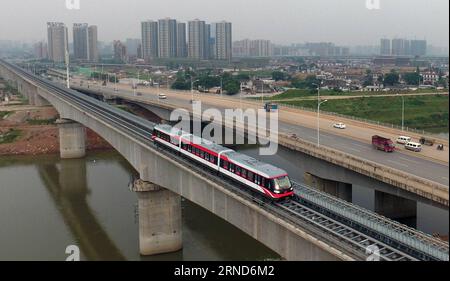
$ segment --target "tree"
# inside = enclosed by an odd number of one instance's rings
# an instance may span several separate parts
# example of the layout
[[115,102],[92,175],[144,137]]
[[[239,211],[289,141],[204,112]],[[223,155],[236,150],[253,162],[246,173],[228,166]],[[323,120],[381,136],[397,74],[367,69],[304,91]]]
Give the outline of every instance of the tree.
[[294,79],[291,83],[292,86],[299,89],[316,89],[318,84],[321,82],[315,77],[317,76],[314,75],[309,75],[303,80],[298,79]]
[[392,72],[385,75],[384,80],[384,85],[387,86],[392,86],[399,83],[399,74],[394,71],[392,71]]
[[240,82],[236,80],[228,80],[224,85],[223,89],[228,95],[232,95],[237,94],[240,90]]
[[249,74],[241,73],[237,75],[236,78],[237,79],[242,82],[245,81],[249,81],[250,79],[250,78]]
[[364,77],[363,84],[364,87],[371,86],[375,83],[374,82],[372,71],[369,69],[367,70],[366,71],[366,76]]
[[272,73],[272,79],[276,81],[282,81],[286,79],[286,74],[284,72],[280,71],[275,71],[273,72]]
[[403,78],[408,85],[419,85],[420,78],[421,78],[419,73],[415,72],[411,72],[409,73],[405,73],[403,76]]

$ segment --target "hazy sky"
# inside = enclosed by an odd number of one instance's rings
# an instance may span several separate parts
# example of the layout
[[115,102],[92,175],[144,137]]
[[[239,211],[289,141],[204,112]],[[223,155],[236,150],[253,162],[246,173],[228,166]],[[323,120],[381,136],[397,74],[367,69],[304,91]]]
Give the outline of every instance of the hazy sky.
[[233,22],[233,40],[248,38],[255,39],[269,39],[276,43],[301,43],[309,41],[328,41],[343,45],[353,45],[378,44],[380,36],[426,39],[435,46],[449,47],[449,0],[380,0],[381,10],[367,10],[365,0],[81,0],[81,10],[66,10],[65,0],[1,0],[0,19],[0,39],[23,40],[41,40],[46,38],[46,21],[60,21],[69,25],[69,31],[74,22],[86,22],[99,27],[99,41],[110,41],[115,39],[140,38],[140,24],[142,20],[170,17],[182,21],[198,18],[211,22],[225,20]]

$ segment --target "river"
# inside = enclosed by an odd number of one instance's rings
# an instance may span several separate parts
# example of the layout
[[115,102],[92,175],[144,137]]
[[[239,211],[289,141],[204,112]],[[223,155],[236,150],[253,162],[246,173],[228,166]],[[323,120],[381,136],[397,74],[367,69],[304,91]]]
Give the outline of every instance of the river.
[[185,200],[182,201],[183,232],[183,250],[175,253],[148,257],[140,256],[138,246],[138,229],[137,196],[127,188],[134,172],[132,168],[121,156],[114,152],[106,153],[89,153],[85,159],[69,160],[60,160],[58,156],[20,157],[0,157],[0,260],[48,260],[63,261],[68,256],[65,252],[67,246],[76,245],[80,247],[82,260],[173,260],[177,261],[216,260],[279,260],[280,256],[228,223],[205,210]]

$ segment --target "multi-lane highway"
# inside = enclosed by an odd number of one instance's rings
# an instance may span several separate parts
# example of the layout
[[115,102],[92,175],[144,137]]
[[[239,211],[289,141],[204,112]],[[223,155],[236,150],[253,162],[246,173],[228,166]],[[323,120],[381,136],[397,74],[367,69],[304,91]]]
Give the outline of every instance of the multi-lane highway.
[[[322,115],[321,124],[320,144],[349,154],[432,181],[448,186],[449,182],[448,173],[448,144],[444,152],[438,151],[433,148],[425,147],[421,154],[416,154],[400,148],[397,152],[390,154],[380,151],[374,150],[370,142],[372,135],[377,134],[393,138],[402,134],[393,129],[380,127],[353,121],[345,121],[348,127],[346,130],[333,129],[332,124],[337,121],[335,117]],[[152,104],[159,103],[181,108],[192,109],[190,102],[192,96],[190,92],[172,91],[141,87],[135,91],[131,90],[131,86],[118,84],[107,87],[90,84],[90,90],[99,90],[108,94],[139,102]],[[302,112],[296,109],[282,108],[279,113],[279,129],[281,133],[294,134],[307,141],[317,143],[316,115],[310,112]],[[233,98],[208,95],[196,93],[195,100],[201,100],[203,110],[214,107],[222,111],[226,108],[261,108],[261,103]],[[163,100],[158,98],[158,93],[165,93],[168,98]],[[79,81],[74,81],[73,86],[79,86]],[[83,82],[85,88],[88,82]]]

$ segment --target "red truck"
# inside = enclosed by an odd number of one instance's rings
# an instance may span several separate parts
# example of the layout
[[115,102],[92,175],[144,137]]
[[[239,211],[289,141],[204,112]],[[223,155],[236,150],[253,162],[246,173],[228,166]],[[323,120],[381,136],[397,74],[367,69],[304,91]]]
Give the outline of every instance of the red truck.
[[375,149],[382,150],[386,152],[392,152],[395,150],[395,146],[392,140],[387,138],[382,137],[377,135],[376,135],[372,137],[372,143]]

